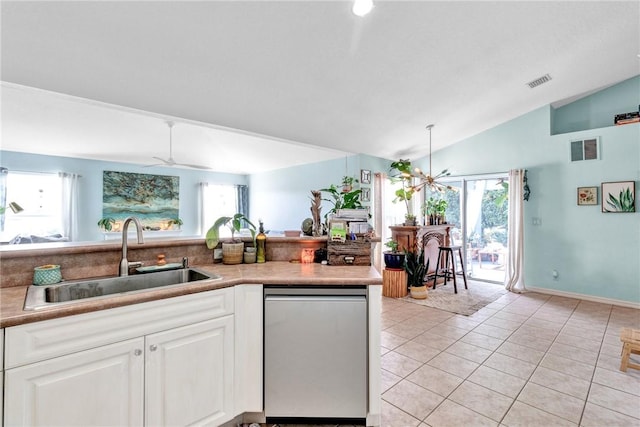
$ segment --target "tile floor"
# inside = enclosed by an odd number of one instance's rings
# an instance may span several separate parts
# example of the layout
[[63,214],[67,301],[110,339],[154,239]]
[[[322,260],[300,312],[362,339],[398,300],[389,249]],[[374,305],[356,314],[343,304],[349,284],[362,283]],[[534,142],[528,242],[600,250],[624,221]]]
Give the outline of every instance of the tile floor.
[[621,345],[619,338],[621,327],[640,328],[640,310],[536,293],[515,294],[509,293],[470,316],[463,316],[390,298],[382,298],[382,423],[383,427],[492,426],[526,427],[574,426],[613,427],[640,426],[640,371],[629,369],[625,374],[619,370]]

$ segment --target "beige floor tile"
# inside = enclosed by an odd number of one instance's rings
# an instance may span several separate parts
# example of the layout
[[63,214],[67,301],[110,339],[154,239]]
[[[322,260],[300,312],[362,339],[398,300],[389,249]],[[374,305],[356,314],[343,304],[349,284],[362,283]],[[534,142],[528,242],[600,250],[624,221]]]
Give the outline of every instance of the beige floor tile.
[[559,343],[553,343],[549,349],[547,353],[553,354],[570,359],[576,361],[587,364],[595,365],[598,357],[598,353],[578,349],[575,347]]
[[485,416],[499,422],[513,403],[513,399],[469,381],[464,381],[448,398],[448,399]]
[[[634,370],[629,368],[626,372],[609,370],[600,368],[595,368],[595,374],[592,381],[595,383],[638,396],[640,396],[640,379],[636,376],[630,375]],[[640,398],[637,403],[640,407]]]
[[477,363],[481,363],[492,354],[492,351],[460,341],[458,341],[445,349],[446,353],[453,354],[457,356]]
[[386,348],[391,349],[391,350],[409,341],[408,339],[385,331],[381,331],[381,345]]
[[634,395],[617,390],[598,384],[592,383],[589,395],[587,401],[595,404],[626,415],[640,419],[640,405],[638,405],[638,397]]
[[538,340],[551,341],[555,340],[559,333],[559,332],[555,330],[537,327],[526,323],[513,334],[515,336],[520,336],[529,339],[534,338]]
[[561,332],[556,338],[555,342],[558,343],[568,345],[579,349],[597,353],[599,351],[602,344],[602,340],[592,340],[583,338]]
[[493,315],[491,319],[502,319],[514,322],[521,324],[525,322],[529,317],[530,316],[526,315],[515,313],[501,311]]
[[422,420],[430,414],[444,399],[444,397],[425,389],[418,385],[407,380],[402,380],[382,395],[382,399],[403,410],[417,419]]
[[393,351],[409,357],[420,362],[425,363],[440,353],[440,350],[436,349],[414,341],[410,341],[398,347]]
[[620,427],[636,427],[640,425],[640,419],[634,418],[588,402],[585,408],[580,425],[584,427],[601,427],[605,426]]
[[441,336],[428,331],[414,338],[414,341],[419,343],[439,350],[443,350],[445,349],[456,341],[456,339]]
[[402,323],[398,323],[386,329],[384,331],[403,338],[412,339],[419,335],[423,333],[427,328],[422,325],[414,323],[407,321]]
[[508,397],[515,398],[520,392],[526,383],[526,379],[519,378],[497,370],[481,365],[467,380],[500,393]]
[[463,379],[457,376],[450,374],[439,369],[428,365],[423,365],[407,377],[406,379],[419,385],[444,397],[448,396],[451,392],[463,382]]
[[497,349],[504,341],[471,331],[468,334],[461,338],[461,341],[470,344],[478,346],[493,351]]
[[401,426],[410,427],[418,426],[420,424],[420,420],[419,420],[391,404],[383,400],[381,406],[381,427],[397,427]]
[[539,363],[542,359],[545,353],[541,351],[533,349],[511,342],[507,341],[500,346],[495,352],[502,354],[531,363],[535,364]]
[[620,356],[622,348],[622,343],[613,345],[614,344],[611,344],[603,343],[600,349],[600,354],[605,354],[611,356]]
[[423,364],[411,358],[392,351],[390,351],[381,357],[381,367],[390,372],[403,378],[420,367]]
[[567,420],[544,411],[518,401],[516,401],[509,410],[502,421],[502,425],[509,427],[575,427],[578,425]]
[[542,351],[546,352],[554,342],[550,339],[545,339],[537,337],[532,336],[522,331],[522,328],[521,328],[509,337],[507,341],[511,342],[531,348],[535,350]]
[[480,322],[471,320],[466,317],[467,316],[456,315],[445,321],[440,324],[446,326],[451,326],[456,328],[463,329],[469,331],[471,330],[480,324]]
[[510,331],[515,331],[521,326],[523,322],[512,320],[499,318],[495,316],[495,315],[488,319],[483,322],[484,325],[489,325],[501,328]]
[[507,339],[513,332],[510,330],[505,329],[490,325],[483,322],[483,323],[474,329],[473,332],[477,333],[502,340]]
[[381,369],[381,392],[383,393],[403,379],[403,378],[384,369]]
[[448,353],[443,352],[429,361],[427,364],[462,378],[467,378],[479,365],[479,364]]
[[425,419],[425,423],[432,427],[472,426],[476,427],[487,426],[498,426],[497,422],[452,401],[446,400],[434,411]]
[[590,381],[593,376],[593,374],[595,367],[591,364],[586,364],[554,354],[548,352],[538,366],[540,366],[547,368],[585,380]]
[[562,330],[562,332],[570,335],[580,337],[591,340],[597,341],[601,341],[604,337],[604,333],[606,328],[602,328],[602,330],[587,329],[582,327],[574,326],[568,323]]
[[561,392],[570,395],[579,399],[586,400],[591,382],[585,380],[543,367],[538,366],[529,380],[530,382]]
[[578,424],[585,404],[584,400],[576,398],[560,392],[530,382],[527,383],[517,399],[519,401],[572,422]]
[[531,375],[537,366],[531,363],[498,353],[494,353],[482,364],[484,365],[509,374],[527,380]]
[[469,332],[467,329],[460,328],[452,326],[448,326],[440,324],[428,330],[430,331],[428,332],[438,335],[458,340]]

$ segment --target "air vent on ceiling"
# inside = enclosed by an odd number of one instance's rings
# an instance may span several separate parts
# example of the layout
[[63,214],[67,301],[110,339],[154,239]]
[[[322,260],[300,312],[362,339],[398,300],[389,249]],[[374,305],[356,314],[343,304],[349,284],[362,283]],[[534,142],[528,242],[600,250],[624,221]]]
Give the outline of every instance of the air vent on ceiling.
[[530,88],[534,88],[543,84],[551,80],[551,75],[547,74],[545,75],[527,83],[527,84]]

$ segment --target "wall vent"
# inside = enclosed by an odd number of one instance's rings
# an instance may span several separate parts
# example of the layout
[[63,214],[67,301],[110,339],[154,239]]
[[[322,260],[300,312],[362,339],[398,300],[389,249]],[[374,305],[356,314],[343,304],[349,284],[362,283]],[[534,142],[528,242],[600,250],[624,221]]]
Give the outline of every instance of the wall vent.
[[599,137],[592,138],[583,140],[571,141],[570,146],[570,158],[571,162],[587,160],[595,160],[600,159],[600,146]]
[[527,84],[530,88],[534,88],[543,84],[551,80],[551,75],[547,74],[545,75],[527,83]]

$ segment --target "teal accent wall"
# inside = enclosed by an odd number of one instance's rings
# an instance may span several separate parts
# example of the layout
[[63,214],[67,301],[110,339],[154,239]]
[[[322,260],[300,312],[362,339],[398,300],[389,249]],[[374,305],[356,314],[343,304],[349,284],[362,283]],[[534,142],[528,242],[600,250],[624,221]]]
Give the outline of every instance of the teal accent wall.
[[248,181],[248,176],[177,168],[151,167],[146,168],[135,164],[100,161],[5,151],[0,151],[0,165],[11,170],[30,172],[64,172],[77,173],[82,176],[79,187],[79,208],[78,241],[96,241],[105,239],[97,225],[98,220],[102,217],[102,184],[104,170],[176,176],[180,176],[180,190],[179,213],[184,222],[180,235],[189,237],[199,235],[199,205],[198,186],[200,182],[246,185]]
[[552,111],[552,134],[558,134],[604,127],[613,126],[615,116],[622,113],[637,112],[639,107],[640,91],[640,75],[619,83],[606,89],[556,109]]
[[[617,126],[610,125],[582,131],[551,135],[551,107],[547,106],[536,110],[432,154],[434,172],[448,167],[454,176],[506,171],[517,168],[527,169],[531,194],[530,200],[525,203],[525,282],[528,286],[583,295],[640,303],[640,213],[601,213],[601,206],[577,206],[577,186],[600,186],[603,181],[636,181],[636,211],[640,182],[640,124]],[[569,162],[569,141],[599,136],[601,143],[601,160]],[[576,110],[582,110],[584,104],[616,104],[598,107],[607,116],[609,111],[620,109],[618,97],[603,93],[597,93],[577,102]],[[564,126],[560,119],[556,114],[554,120],[557,126]],[[621,87],[613,87],[607,90],[617,94]],[[533,226],[533,218],[542,220],[540,225]],[[559,271],[558,279],[553,279],[552,270]],[[640,102],[640,94],[636,93],[635,105]]]

